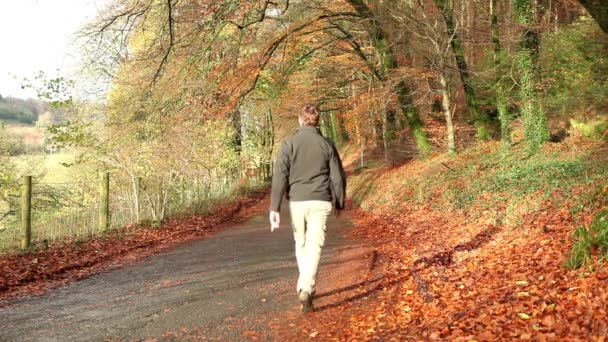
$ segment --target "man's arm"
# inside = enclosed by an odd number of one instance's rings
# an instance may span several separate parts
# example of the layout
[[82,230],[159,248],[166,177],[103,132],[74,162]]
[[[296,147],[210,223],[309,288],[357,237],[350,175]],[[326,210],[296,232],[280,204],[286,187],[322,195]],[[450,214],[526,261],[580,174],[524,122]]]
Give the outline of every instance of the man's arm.
[[339,155],[335,145],[331,144],[330,163],[329,162],[330,170],[330,175],[333,197],[334,205],[336,210],[340,210],[344,209],[345,205],[346,189],[346,175]]
[[270,209],[271,212],[279,212],[282,199],[288,185],[290,165],[289,157],[290,155],[290,144],[286,141],[284,141],[280,151],[275,162],[274,170],[272,180],[271,200]]

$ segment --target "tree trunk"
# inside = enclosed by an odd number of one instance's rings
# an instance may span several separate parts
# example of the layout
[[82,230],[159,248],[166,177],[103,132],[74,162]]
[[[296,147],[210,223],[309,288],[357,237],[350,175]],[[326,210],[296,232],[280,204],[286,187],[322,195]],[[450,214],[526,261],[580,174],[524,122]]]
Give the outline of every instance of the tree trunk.
[[235,152],[240,155],[242,148],[242,129],[240,112],[239,108],[230,114],[231,127],[233,128],[233,141]]
[[383,111],[382,122],[382,138],[385,161],[388,165],[389,161],[389,154],[388,150],[389,144],[389,135],[387,111]]
[[364,160],[365,140],[365,136],[362,131],[361,125],[361,121],[357,119],[355,127],[356,134],[360,147],[360,167],[363,168],[364,164]]
[[348,142],[350,138],[346,129],[345,126],[344,120],[340,116],[336,116],[337,131],[338,131],[340,141],[343,143]]
[[264,159],[263,163],[264,173],[264,181],[270,180],[272,176],[271,166],[272,156],[274,145],[274,127],[272,117],[272,110],[273,109],[269,108],[265,116],[265,123],[264,146]]
[[137,224],[141,223],[141,214],[140,205],[140,198],[141,184],[142,180],[141,177],[137,177],[132,174],[131,173],[131,178],[133,190],[134,202],[134,208],[135,220]]
[[439,73],[439,79],[442,91],[442,109],[443,109],[446,121],[447,135],[447,146],[449,154],[456,154],[455,141],[455,137],[453,121],[453,116],[451,108],[452,107],[451,100],[450,90],[445,76],[442,70]]
[[608,2],[605,0],[580,0],[580,2],[594,19],[605,33],[608,34]]
[[321,116],[320,123],[320,128],[322,135],[330,139],[335,142],[333,135],[333,131],[331,127],[331,119],[326,116]]
[[489,140],[489,134],[487,126],[488,122],[487,117],[479,110],[478,99],[472,86],[468,67],[466,63],[464,51],[461,40],[455,29],[452,16],[453,12],[453,0],[434,0],[436,6],[440,9],[446,25],[448,35],[451,37],[450,44],[453,51],[464,90],[467,104],[471,117],[474,121],[477,131],[477,137],[481,140]]
[[[380,57],[381,61],[381,74],[383,78],[388,71],[396,69],[398,65],[393,52],[386,35],[380,26],[379,20],[363,0],[346,0],[363,18],[368,20],[368,29],[373,45]],[[423,124],[418,112],[413,102],[413,98],[405,80],[402,80],[397,86],[396,91],[400,105],[411,129],[416,143],[422,155],[426,155],[431,151],[431,146],[423,129]]]
[[99,220],[99,227],[101,231],[105,231],[110,228],[109,213],[109,172],[104,172],[101,174],[100,193],[100,197]]
[[497,0],[490,0],[490,9],[492,33],[492,39],[494,47],[493,53],[495,70],[496,106],[498,111],[498,115],[501,126],[501,138],[504,144],[509,145],[511,144],[510,129],[510,124],[511,116],[508,109],[508,105],[503,83],[503,80],[505,73],[503,65],[503,53],[500,44],[500,39],[498,23],[498,19],[496,13],[496,6]]
[[377,147],[379,139],[379,136],[377,130],[377,126],[375,120],[373,111],[368,113],[369,126],[371,127],[372,133],[372,146]]
[[[234,151],[240,156],[242,151],[243,140],[240,102],[237,107],[230,115],[231,126],[234,129],[233,136]],[[238,69],[240,55],[243,38],[243,30],[239,30],[238,35],[238,41],[233,61],[232,69],[232,73],[233,77],[236,77],[235,73]]]
[[431,145],[423,130],[423,123],[419,116],[416,108],[414,107],[410,92],[406,83],[403,79],[397,86],[397,94],[401,108],[405,115],[412,132],[417,145],[423,155],[427,155],[431,150]]
[[532,0],[514,0],[514,9],[517,20],[521,25],[525,27],[521,37],[520,51],[518,52],[517,59],[520,75],[520,90],[521,110],[524,123],[524,139],[528,147],[529,152],[534,153],[538,151],[544,142],[548,141],[549,135],[547,120],[539,101],[538,96],[541,94],[537,91],[538,83],[538,55],[540,43],[540,34],[531,28],[536,19],[536,7]]
[[330,112],[330,119],[333,138],[334,141],[336,145],[341,146],[343,143],[341,128],[339,124],[338,120],[334,112]]

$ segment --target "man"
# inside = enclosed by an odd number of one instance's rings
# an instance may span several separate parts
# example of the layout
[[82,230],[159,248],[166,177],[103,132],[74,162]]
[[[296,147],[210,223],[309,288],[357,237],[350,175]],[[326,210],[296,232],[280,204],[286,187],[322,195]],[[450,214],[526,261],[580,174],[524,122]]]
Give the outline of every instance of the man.
[[314,294],[321,252],[326,236],[326,222],[334,206],[337,214],[344,208],[346,177],[339,155],[333,143],[321,135],[318,128],[320,116],[318,107],[309,104],[302,107],[299,117],[300,128],[284,141],[276,161],[272,182],[270,213],[271,232],[279,227],[280,219],[279,213],[282,197],[286,193],[289,204],[295,243],[295,251],[299,272],[297,284],[298,297],[304,313],[313,311],[312,298]]

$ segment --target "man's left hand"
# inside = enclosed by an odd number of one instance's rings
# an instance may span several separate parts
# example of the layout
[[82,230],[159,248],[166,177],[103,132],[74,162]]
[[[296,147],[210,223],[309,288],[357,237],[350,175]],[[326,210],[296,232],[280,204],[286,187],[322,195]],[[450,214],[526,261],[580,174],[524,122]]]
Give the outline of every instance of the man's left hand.
[[279,228],[280,220],[280,213],[277,211],[270,211],[269,218],[269,219],[271,226],[271,232]]

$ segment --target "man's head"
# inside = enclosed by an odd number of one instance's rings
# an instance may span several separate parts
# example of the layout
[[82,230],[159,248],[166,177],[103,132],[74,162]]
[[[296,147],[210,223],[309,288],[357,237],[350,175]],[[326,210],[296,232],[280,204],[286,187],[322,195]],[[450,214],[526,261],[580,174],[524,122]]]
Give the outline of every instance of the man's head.
[[308,126],[317,127],[319,124],[320,116],[319,109],[316,105],[312,104],[305,104],[301,109],[299,116],[299,122],[301,126]]

